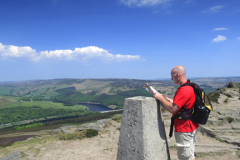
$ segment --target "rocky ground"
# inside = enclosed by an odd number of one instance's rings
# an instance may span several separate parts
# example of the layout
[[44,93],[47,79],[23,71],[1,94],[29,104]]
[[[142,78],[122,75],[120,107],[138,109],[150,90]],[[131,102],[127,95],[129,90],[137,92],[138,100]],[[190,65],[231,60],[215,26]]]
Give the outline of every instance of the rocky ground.
[[[0,160],[4,159],[13,159],[13,157],[17,157],[23,160],[75,160],[79,159],[88,160],[97,159],[101,160],[112,159],[116,159],[117,153],[118,141],[120,125],[121,124],[117,122],[110,119],[106,120],[101,120],[96,123],[92,123],[86,124],[80,126],[74,125],[62,127],[59,129],[49,131],[45,131],[45,136],[42,131],[40,135],[34,138],[31,138],[26,141],[16,143],[11,146],[4,148],[0,148]],[[57,133],[64,132],[62,133],[68,134],[75,133],[85,129],[92,129],[99,130],[99,134],[95,137],[89,138],[70,140],[60,140]],[[7,158],[3,156],[8,155]]]
[[[15,151],[21,151],[20,154],[22,153],[22,160],[26,159],[33,160],[74,160],[78,159],[85,160],[113,160],[117,158],[117,153],[120,123],[111,120],[106,123],[107,125],[103,124],[102,130],[99,135],[92,138],[87,138],[80,140],[59,140],[58,135],[51,135],[39,136],[35,138],[32,138],[26,141],[17,143],[9,147],[3,148],[0,151],[0,156],[4,156],[9,154]],[[203,134],[199,131],[196,138],[196,152],[197,160],[213,159],[214,160],[221,160],[230,159],[228,160],[238,159],[238,146],[236,145],[225,143]],[[177,159],[176,148],[174,142],[174,138],[169,139],[169,145],[171,157],[172,160]],[[73,132],[79,128],[76,126],[67,126],[60,129],[68,133]]]
[[[77,159],[86,160],[113,160],[117,158],[118,140],[120,132],[120,123],[110,119],[99,121],[93,124],[86,124],[79,126],[66,126],[55,130],[47,131],[42,131],[37,137],[26,140],[28,141],[18,142],[11,146],[4,148],[0,148],[0,160],[7,160],[4,156],[9,155],[7,159],[14,159],[11,157],[22,157],[17,159],[27,160],[25,159],[34,160],[73,160]],[[240,117],[239,119],[240,111],[239,84],[234,84],[233,87],[229,86],[219,91],[220,96],[217,103],[213,103],[213,110],[207,124],[199,127],[199,129],[196,138],[196,160],[203,160],[209,159],[214,160],[233,160],[240,159]],[[96,137],[73,140],[60,140],[58,134],[63,131],[66,134],[75,133],[88,128],[99,130],[99,134]],[[176,145],[175,145],[174,137],[168,140],[169,147],[172,160],[176,160],[177,158]],[[171,115],[167,112],[161,114],[165,124],[167,134],[169,133],[170,119]]]

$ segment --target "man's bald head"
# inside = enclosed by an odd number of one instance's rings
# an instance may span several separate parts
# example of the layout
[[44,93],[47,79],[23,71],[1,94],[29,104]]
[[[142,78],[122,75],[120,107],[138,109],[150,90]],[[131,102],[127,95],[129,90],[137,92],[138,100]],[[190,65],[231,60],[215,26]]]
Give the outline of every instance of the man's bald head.
[[179,65],[175,67],[174,67],[171,72],[171,78],[174,82],[176,84],[180,85],[180,86],[186,82],[187,81],[186,76],[186,70],[183,66]]
[[183,66],[179,65],[177,66],[172,69],[172,73],[174,74],[178,73],[182,75],[186,75],[186,70]]

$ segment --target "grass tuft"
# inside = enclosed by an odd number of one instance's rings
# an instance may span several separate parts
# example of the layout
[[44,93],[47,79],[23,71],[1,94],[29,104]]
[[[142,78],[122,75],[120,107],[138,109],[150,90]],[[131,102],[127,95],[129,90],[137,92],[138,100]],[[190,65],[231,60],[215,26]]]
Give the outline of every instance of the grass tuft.
[[229,97],[226,99],[225,99],[224,103],[226,103],[227,105],[229,98]]
[[225,93],[223,94],[230,98],[232,97],[232,95],[228,93]]
[[90,138],[96,136],[97,136],[99,131],[97,130],[91,129],[87,129],[89,130],[84,130],[79,132],[66,134],[62,132],[59,134],[59,139],[62,140],[73,140],[80,139],[80,140],[84,138]]
[[111,119],[113,120],[119,123],[120,123],[122,119],[122,115],[121,114],[118,114],[114,115],[115,116]]
[[218,100],[220,96],[221,95],[217,92],[213,93],[215,94],[210,94],[209,97],[210,101],[214,102],[219,103]]
[[232,123],[234,120],[234,118],[230,117],[225,118],[227,119],[228,123]]

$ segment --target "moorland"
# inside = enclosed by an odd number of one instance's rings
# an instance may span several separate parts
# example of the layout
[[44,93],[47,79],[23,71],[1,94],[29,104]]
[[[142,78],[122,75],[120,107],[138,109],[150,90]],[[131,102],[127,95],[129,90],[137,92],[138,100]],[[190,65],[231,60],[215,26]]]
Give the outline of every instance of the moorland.
[[[125,98],[136,96],[153,96],[145,90],[145,84],[147,83],[152,86],[161,93],[172,98],[175,92],[178,87],[170,80],[147,80],[125,79],[52,79],[50,80],[36,80],[16,82],[0,82],[0,129],[8,127],[23,125],[29,125],[33,123],[44,122],[54,119],[71,118],[95,114],[98,113],[89,111],[87,107],[78,104],[82,102],[93,103],[100,104],[115,109],[122,109]],[[232,81],[236,82],[240,82],[240,77],[228,77],[224,78],[207,78],[191,79],[197,83],[208,93],[212,92]]]

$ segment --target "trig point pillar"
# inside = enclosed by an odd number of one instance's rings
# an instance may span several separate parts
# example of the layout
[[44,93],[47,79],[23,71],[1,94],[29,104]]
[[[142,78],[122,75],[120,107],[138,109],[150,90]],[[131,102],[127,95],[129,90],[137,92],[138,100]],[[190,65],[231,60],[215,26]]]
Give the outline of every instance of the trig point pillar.
[[144,97],[140,96],[138,97],[126,98],[124,104],[120,133],[118,149],[117,160],[170,160],[170,156],[168,148],[164,124],[161,117],[160,104],[156,99],[149,97]]

